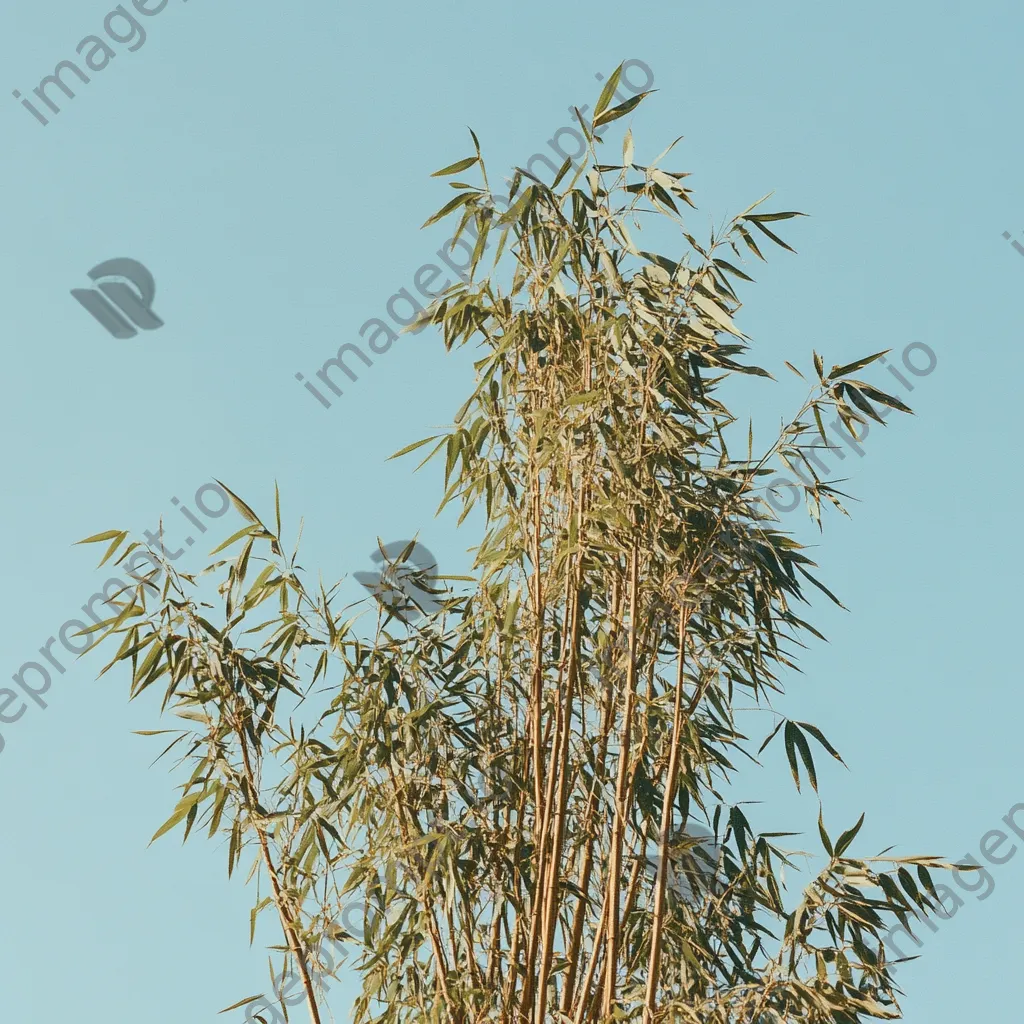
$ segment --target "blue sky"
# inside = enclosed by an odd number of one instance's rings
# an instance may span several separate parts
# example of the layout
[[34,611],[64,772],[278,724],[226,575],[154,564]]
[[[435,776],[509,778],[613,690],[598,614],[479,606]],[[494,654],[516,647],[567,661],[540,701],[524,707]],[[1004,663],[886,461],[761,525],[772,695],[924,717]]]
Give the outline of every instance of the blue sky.
[[[771,207],[810,213],[785,227],[798,256],[776,251],[745,288],[739,322],[780,384],[741,392],[763,438],[801,393],[782,360],[805,366],[814,347],[831,363],[920,341],[935,351],[936,367],[907,398],[917,415],[893,418],[842,464],[858,502],[851,522],[832,518],[821,541],[794,515],[797,534],[818,543],[822,573],[851,610],[815,609],[815,620],[831,641],[811,648],[782,710],[821,726],[851,767],[820,764],[827,823],[835,832],[868,812],[859,850],[978,855],[980,841],[1024,795],[1017,627],[1022,547],[1006,518],[1021,496],[1013,459],[1020,423],[1022,257],[1002,234],[1024,243],[1023,144],[1015,125],[1024,10],[1016,3],[783,4],[519,5],[325,4],[176,0],[144,17],[145,42],[123,17],[109,21],[111,57],[44,126],[18,102],[106,21],[111,3],[58,0],[0,10],[0,56],[9,98],[0,104],[5,371],[0,419],[6,499],[0,509],[7,550],[0,608],[5,679],[16,672],[106,578],[75,540],[106,528],[155,529],[162,515],[176,543],[192,528],[173,506],[216,477],[265,510],[278,480],[290,524],[305,516],[304,560],[330,578],[370,568],[374,543],[420,535],[447,572],[464,570],[473,530],[434,516],[440,481],[386,456],[450,420],[472,378],[467,355],[446,356],[435,334],[403,335],[326,409],[293,376],[310,377],[434,257],[445,231],[417,228],[451,193],[429,173],[469,152],[467,125],[478,131],[490,167],[502,171],[542,150],[574,104],[595,102],[598,74],[631,57],[651,67],[658,91],[632,118],[639,160],[684,134],[673,167],[692,172],[698,235],[772,189]],[[223,851],[203,842],[146,844],[174,798],[153,746],[130,730],[155,727],[152,705],[126,705],[127,683],[89,655],[54,680],[46,702],[0,730],[4,841],[1,845],[0,1011],[19,1023],[201,1020],[266,982],[265,954],[247,946],[251,892],[226,879]],[[901,971],[909,1022],[959,1022],[969,1010],[1009,1018],[1019,1002],[1008,954],[1024,910],[1024,853],[990,869],[995,887],[926,937],[920,960]],[[161,329],[115,340],[69,294],[98,262],[133,257],[153,271]],[[814,832],[815,802],[789,792],[781,748],[766,755],[771,771],[748,781],[758,827]],[[181,561],[200,566],[205,541],[232,529],[234,512],[217,520]],[[346,1019],[352,987],[332,990],[334,1015]]]

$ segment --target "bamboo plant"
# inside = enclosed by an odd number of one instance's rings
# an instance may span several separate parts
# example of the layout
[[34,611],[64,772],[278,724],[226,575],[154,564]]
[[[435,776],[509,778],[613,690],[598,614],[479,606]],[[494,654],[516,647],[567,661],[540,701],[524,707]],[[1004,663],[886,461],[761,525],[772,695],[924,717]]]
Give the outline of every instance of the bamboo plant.
[[[777,225],[799,214],[749,208],[700,242],[690,226],[687,174],[636,158],[631,130],[613,143],[611,126],[649,95],[613,106],[617,69],[587,119],[576,111],[589,153],[577,169],[568,159],[549,184],[520,168],[494,192],[474,133],[474,154],[443,169],[456,194],[427,224],[448,217],[474,248],[471,270],[423,314],[450,349],[476,345],[477,384],[446,433],[409,445],[443,462],[444,498],[479,527],[472,577],[417,582],[443,597],[429,614],[408,623],[381,600],[372,629],[287,554],[278,500],[272,525],[231,492],[246,523],[205,572],[220,582],[216,603],[206,597],[203,580],[167,565],[132,591],[100,629],[100,642],[120,642],[108,666],[130,663],[133,697],[159,683],[165,709],[183,721],[169,745],[190,768],[179,803],[158,833],[201,826],[226,840],[229,874],[244,863],[261,886],[253,912],[277,915],[282,960],[296,980],[296,996],[264,995],[254,1019],[324,1018],[324,937],[337,936],[340,911],[358,898],[365,905],[365,937],[349,961],[362,980],[355,1022],[591,1024],[621,1019],[697,1023],[852,1022],[900,1016],[884,931],[942,909],[930,871],[951,866],[933,856],[888,859],[852,853],[863,818],[832,837],[819,810],[820,864],[800,891],[787,892],[782,869],[800,865],[774,834],[726,798],[740,763],[751,765],[778,736],[796,785],[818,790],[813,748],[842,760],[818,727],[786,718],[781,695],[814,628],[805,618],[810,593],[838,603],[800,544],[781,529],[759,492],[776,462],[799,466],[812,519],[843,496],[814,472],[813,449],[826,444],[824,420],[837,416],[852,429],[884,408],[910,410],[853,375],[883,352],[828,369],[816,352],[806,372],[807,400],[763,448],[720,397],[734,374],[771,380],[736,323],[739,283],[768,243],[790,250]],[[735,720],[740,705],[759,709],[765,739],[748,741]],[[125,559],[138,545],[114,530],[106,558]],[[670,239],[668,255],[645,250],[642,235]],[[714,861],[699,868],[694,857],[709,831]]]

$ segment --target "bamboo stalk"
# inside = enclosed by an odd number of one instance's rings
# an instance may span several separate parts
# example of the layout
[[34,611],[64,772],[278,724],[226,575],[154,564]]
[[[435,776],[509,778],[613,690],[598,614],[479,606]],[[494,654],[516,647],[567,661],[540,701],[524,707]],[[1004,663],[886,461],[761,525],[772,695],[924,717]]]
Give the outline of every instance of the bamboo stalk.
[[[564,984],[561,1011],[567,1015],[572,1004],[580,948],[588,904],[588,896],[594,861],[593,852],[595,837],[592,826],[599,780],[595,779],[589,795],[587,809],[580,827],[586,832],[583,865],[581,869],[579,889],[581,894],[577,903],[567,958],[569,964]],[[600,748],[597,764],[603,765],[606,758],[610,730],[609,726],[613,705],[613,674],[610,670],[606,675],[602,716]],[[598,929],[603,926],[605,911],[603,907]]]
[[578,664],[580,599],[578,585],[574,590],[571,617],[569,660],[566,683],[560,761],[558,766],[559,784],[555,813],[553,847],[546,883],[545,906],[545,929],[537,996],[536,1024],[544,1024],[547,996],[547,986],[552,960],[559,885],[559,875],[564,837],[569,768],[568,762],[576,668]]
[[689,612],[681,606],[678,625],[678,662],[671,743],[667,775],[663,796],[660,827],[659,858],[655,880],[651,946],[645,1001],[645,1024],[653,1024],[657,1002],[665,911],[669,841],[672,824],[676,782],[678,773],[683,723],[682,699],[685,674],[685,643]]
[[249,753],[243,722],[239,715],[239,701],[235,703],[235,731],[239,739],[245,775],[246,808],[257,834],[262,856],[270,881],[274,898],[288,946],[296,960],[310,1018],[312,1024],[322,1024],[313,984],[304,950],[298,935],[295,919],[286,899],[276,866],[273,861],[266,832],[255,807],[258,802],[258,791]]
[[630,624],[629,629],[629,650],[621,746],[619,756],[615,809],[609,862],[608,883],[610,896],[607,924],[607,939],[606,976],[603,995],[602,1014],[605,1018],[611,1015],[617,992],[616,977],[618,963],[620,931],[619,901],[622,847],[626,821],[626,785],[630,756],[630,744],[636,683],[637,609],[639,559],[638,544],[634,541],[631,553],[629,577]]

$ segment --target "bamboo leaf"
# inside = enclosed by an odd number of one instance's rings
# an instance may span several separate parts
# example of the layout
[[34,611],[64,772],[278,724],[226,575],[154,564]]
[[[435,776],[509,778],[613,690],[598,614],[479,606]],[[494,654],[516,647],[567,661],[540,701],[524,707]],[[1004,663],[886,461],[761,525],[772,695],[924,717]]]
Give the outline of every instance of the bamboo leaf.
[[595,121],[596,127],[596,118],[607,109],[610,102],[618,86],[620,80],[622,69],[621,63],[613,72],[604,85],[594,109]]
[[425,228],[437,222],[466,203],[472,198],[472,193],[464,192],[453,198],[421,225],[421,228]]
[[157,831],[150,840],[150,845],[185,819],[191,810],[206,796],[205,788],[182,797],[171,816]]
[[841,857],[853,842],[860,830],[865,820],[865,815],[862,813],[855,825],[841,834],[835,845],[835,857]]
[[257,1000],[264,998],[263,993],[259,993],[245,998],[217,1012],[220,1013],[226,1013],[239,1008]]
[[833,380],[847,375],[856,371],[889,354],[892,349],[886,349],[848,364],[837,366],[833,366],[830,371],[828,379]]
[[460,172],[476,164],[479,160],[479,156],[474,156],[457,161],[437,171],[433,172],[432,177],[444,176]]
[[593,124],[594,128],[601,127],[624,116],[634,110],[645,97],[651,94],[651,90],[641,93],[595,117]]

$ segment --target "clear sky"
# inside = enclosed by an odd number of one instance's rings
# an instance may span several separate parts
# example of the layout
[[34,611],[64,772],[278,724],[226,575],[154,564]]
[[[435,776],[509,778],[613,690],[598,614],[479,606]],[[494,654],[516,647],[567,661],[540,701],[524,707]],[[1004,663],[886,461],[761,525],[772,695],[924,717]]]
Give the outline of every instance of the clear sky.
[[[196,489],[218,477],[265,510],[279,480],[289,523],[305,515],[304,560],[330,578],[370,568],[374,543],[420,535],[446,572],[463,571],[474,531],[434,517],[440,481],[385,457],[450,420],[472,378],[467,357],[447,357],[436,335],[402,336],[324,408],[294,377],[314,373],[432,261],[446,234],[417,228],[451,193],[429,172],[470,152],[466,125],[476,128],[492,169],[503,171],[545,149],[573,104],[595,102],[596,76],[629,57],[650,67],[658,91],[633,118],[639,161],[684,134],[673,167],[692,172],[698,235],[773,189],[772,207],[812,214],[785,227],[798,256],[776,250],[753,274],[739,322],[780,384],[744,395],[764,437],[800,395],[782,360],[806,366],[813,346],[834,363],[885,348],[928,345],[937,363],[908,396],[882,369],[874,375],[913,405],[916,417],[893,417],[841,465],[859,499],[852,521],[828,523],[819,556],[824,577],[851,609],[814,611],[830,642],[812,647],[782,711],[821,726],[851,767],[820,765],[829,828],[837,832],[868,811],[858,850],[978,856],[982,838],[1024,795],[1017,624],[1022,546],[1007,520],[1022,491],[1016,472],[1024,257],[1023,143],[1018,129],[1024,9],[1016,2],[693,4],[394,4],[184,0],[126,3],[146,37],[102,0],[57,0],[0,7],[0,64],[8,92],[0,105],[3,373],[0,413],[6,547],[0,610],[4,686],[107,577],[75,539],[112,527],[153,530],[162,515],[173,544],[193,535],[171,498],[195,510]],[[127,681],[90,656],[53,674],[51,689],[12,724],[1,724],[0,1019],[20,1024],[213,1021],[218,1009],[267,984],[264,951],[247,947],[251,891],[226,878],[224,851],[203,842],[146,844],[175,799],[152,742],[129,731],[157,727],[152,704],[126,706]],[[989,869],[994,886],[983,901],[970,894],[902,972],[907,1020],[920,1024],[1019,1016],[1016,960],[1024,902],[1024,851]],[[117,340],[71,297],[98,263],[124,256],[152,271],[160,328]],[[749,780],[755,826],[814,832],[815,801],[789,792],[781,748],[765,755],[772,772]],[[32,93],[61,60],[92,62],[72,101],[51,86],[57,114]],[[180,561],[191,568],[235,523],[233,512],[213,521]],[[344,1021],[352,986],[335,986],[330,1007]],[[11,92],[50,115],[45,126]],[[803,538],[812,536],[797,514],[786,517]]]

